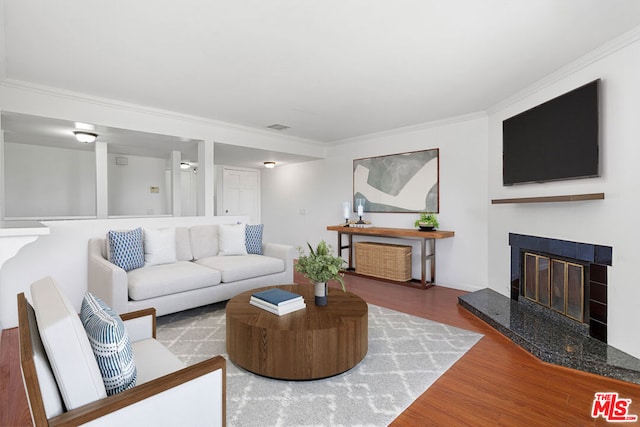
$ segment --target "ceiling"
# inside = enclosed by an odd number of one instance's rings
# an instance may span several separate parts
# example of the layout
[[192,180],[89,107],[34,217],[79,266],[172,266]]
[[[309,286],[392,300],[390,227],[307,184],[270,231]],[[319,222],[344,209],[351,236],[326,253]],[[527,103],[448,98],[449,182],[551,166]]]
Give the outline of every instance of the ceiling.
[[324,143],[486,110],[612,39],[640,26],[640,1],[634,0],[307,0],[184,0],[99,1],[95,0],[4,0],[4,29],[5,77],[14,79],[261,129],[278,122],[291,128],[279,132]]

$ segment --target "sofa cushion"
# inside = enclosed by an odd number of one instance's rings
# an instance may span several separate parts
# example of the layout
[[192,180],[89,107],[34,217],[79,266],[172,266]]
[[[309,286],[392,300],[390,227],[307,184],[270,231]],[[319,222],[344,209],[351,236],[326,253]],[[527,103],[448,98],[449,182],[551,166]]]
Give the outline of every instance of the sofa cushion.
[[189,261],[193,260],[193,256],[190,243],[189,234],[189,227],[175,227],[176,241],[176,256],[178,261]]
[[246,225],[245,233],[246,237],[245,238],[246,249],[247,253],[252,254],[262,255],[262,239],[264,224],[250,225]]
[[73,409],[103,398],[107,396],[101,374],[83,326],[77,313],[67,298],[58,288],[52,278],[47,277],[32,284],[30,288],[33,305],[38,325],[38,330],[61,395],[67,409]]
[[177,261],[176,250],[176,234],[174,228],[154,229],[150,229],[144,228],[144,250],[145,266],[155,265],[160,264],[173,263]]
[[107,395],[113,395],[135,386],[137,373],[130,339],[124,324],[119,316],[101,300],[91,294],[86,293],[81,306],[81,320],[86,331],[103,379]]
[[110,256],[109,260],[114,264],[126,271],[129,271],[144,266],[143,232],[141,227],[128,231],[109,231],[108,236],[110,252]]
[[194,259],[198,259],[217,255],[219,250],[218,241],[218,225],[203,225],[201,226],[192,226],[189,230],[189,234],[191,245],[191,249]]
[[169,264],[156,265],[134,270],[127,273],[129,298],[133,300],[140,300],[192,290],[219,284],[221,280],[220,272],[197,264],[192,262],[182,261]]
[[137,383],[142,384],[165,375],[169,374],[185,367],[185,364],[180,361],[175,355],[164,346],[156,340],[152,338],[142,340],[132,343],[138,367],[138,376]]
[[226,256],[231,255],[246,255],[247,253],[246,249],[245,228],[245,224],[234,224],[230,225],[219,225],[219,251],[218,255]]
[[204,258],[195,262],[219,271],[221,275],[222,282],[227,283],[281,272],[285,270],[285,265],[283,260],[266,256],[251,254],[240,256],[219,256]]

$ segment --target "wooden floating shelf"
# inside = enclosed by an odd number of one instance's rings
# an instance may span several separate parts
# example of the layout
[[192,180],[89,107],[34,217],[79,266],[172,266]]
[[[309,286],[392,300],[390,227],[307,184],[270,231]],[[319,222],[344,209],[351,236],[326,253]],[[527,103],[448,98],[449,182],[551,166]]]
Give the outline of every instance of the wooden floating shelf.
[[492,199],[491,204],[503,204],[526,203],[537,203],[560,202],[585,201],[590,200],[603,200],[605,197],[604,193],[591,193],[589,194],[581,194],[569,195],[553,196],[535,197],[519,198],[497,199]]

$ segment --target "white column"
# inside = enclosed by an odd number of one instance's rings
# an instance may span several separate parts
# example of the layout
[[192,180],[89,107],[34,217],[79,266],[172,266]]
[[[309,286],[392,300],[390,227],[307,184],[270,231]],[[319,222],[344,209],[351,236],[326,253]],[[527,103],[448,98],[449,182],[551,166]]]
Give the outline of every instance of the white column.
[[96,180],[96,217],[99,219],[104,219],[108,217],[108,196],[108,159],[107,146],[106,142],[95,141],[95,144]]
[[199,216],[215,216],[214,207],[215,181],[214,174],[214,141],[210,140],[198,142],[198,172],[197,177],[198,181],[197,190],[197,207]]
[[[5,178],[4,176],[5,174],[4,166],[5,162],[4,161],[4,131],[0,130],[0,221],[5,219]],[[0,121],[0,128],[1,130],[1,119]]]
[[181,151],[171,151],[171,178],[172,210],[172,216],[177,217],[182,216],[181,207],[181,170],[180,166],[181,160]]

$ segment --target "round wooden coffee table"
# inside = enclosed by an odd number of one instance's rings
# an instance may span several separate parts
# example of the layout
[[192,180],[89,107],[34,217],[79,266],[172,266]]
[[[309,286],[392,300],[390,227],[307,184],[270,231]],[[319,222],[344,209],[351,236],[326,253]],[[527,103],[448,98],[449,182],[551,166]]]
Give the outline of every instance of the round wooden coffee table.
[[267,377],[291,380],[306,380],[324,378],[347,371],[359,363],[366,355],[368,348],[368,307],[364,300],[352,293],[329,287],[328,306],[315,306],[313,285],[285,285],[265,287],[259,290],[277,287],[303,296],[307,308],[281,316],[276,315],[249,304],[250,297],[256,290],[247,291],[229,300],[226,306],[226,346],[230,360],[247,370]]

